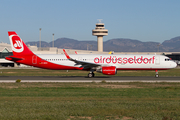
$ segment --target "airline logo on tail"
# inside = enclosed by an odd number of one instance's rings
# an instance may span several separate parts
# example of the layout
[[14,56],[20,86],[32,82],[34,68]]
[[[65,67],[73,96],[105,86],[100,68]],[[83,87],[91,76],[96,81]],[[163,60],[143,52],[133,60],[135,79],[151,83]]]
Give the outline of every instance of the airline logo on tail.
[[11,43],[12,49],[14,52],[18,52],[19,53],[23,51],[24,50],[23,43],[19,36],[17,35],[11,35],[9,36]]

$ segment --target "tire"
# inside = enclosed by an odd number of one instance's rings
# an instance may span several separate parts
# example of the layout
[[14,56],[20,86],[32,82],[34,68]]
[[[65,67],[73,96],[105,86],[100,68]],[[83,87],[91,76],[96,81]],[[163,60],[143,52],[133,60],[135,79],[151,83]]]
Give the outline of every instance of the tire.
[[88,76],[90,78],[94,77],[93,76],[93,73],[89,73]]
[[157,74],[154,76],[157,78],[160,76]]

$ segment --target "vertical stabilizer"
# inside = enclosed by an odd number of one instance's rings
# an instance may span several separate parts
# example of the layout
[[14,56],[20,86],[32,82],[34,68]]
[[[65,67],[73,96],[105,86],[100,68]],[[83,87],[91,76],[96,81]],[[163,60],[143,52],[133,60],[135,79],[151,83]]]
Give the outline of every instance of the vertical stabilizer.
[[14,56],[19,55],[17,56],[21,55],[19,56],[24,55],[33,55],[34,54],[25,44],[22,40],[16,33],[17,32],[11,31],[8,32],[8,33],[10,41],[10,42],[12,48],[13,54]]

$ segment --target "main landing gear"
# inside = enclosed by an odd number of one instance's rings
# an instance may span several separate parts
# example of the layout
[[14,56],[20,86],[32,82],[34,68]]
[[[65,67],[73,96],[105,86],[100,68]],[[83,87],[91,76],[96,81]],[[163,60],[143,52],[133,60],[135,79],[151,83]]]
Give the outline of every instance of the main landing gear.
[[90,73],[88,75],[89,78],[94,77],[95,73],[94,75],[93,71],[90,71]]
[[[92,72],[94,71],[90,71],[90,73],[88,75],[89,78],[91,78],[95,76],[96,75]],[[157,79],[159,77],[158,70],[155,70],[156,73],[155,76]]]
[[157,79],[159,77],[158,72],[158,70],[155,70],[156,73],[155,76]]

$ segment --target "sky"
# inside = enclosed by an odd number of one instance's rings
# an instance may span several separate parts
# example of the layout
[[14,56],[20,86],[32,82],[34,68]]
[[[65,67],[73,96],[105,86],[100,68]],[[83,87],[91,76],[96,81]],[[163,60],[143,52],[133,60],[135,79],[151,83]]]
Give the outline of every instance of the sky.
[[104,41],[117,38],[126,38],[143,41],[144,42],[150,41],[162,43],[164,40],[168,40],[175,37],[180,36],[180,0],[114,0],[0,0],[0,42],[9,43],[7,31],[15,31],[25,42],[38,41],[39,39],[39,29],[41,28],[41,41],[52,42],[52,35],[54,32],[54,39],[61,38],[69,38],[84,41],[92,40],[96,41],[97,37],[92,35],[92,29],[95,29],[95,25],[98,21],[98,19],[103,19],[103,23],[105,24],[105,29],[108,29],[108,36],[103,37]]

